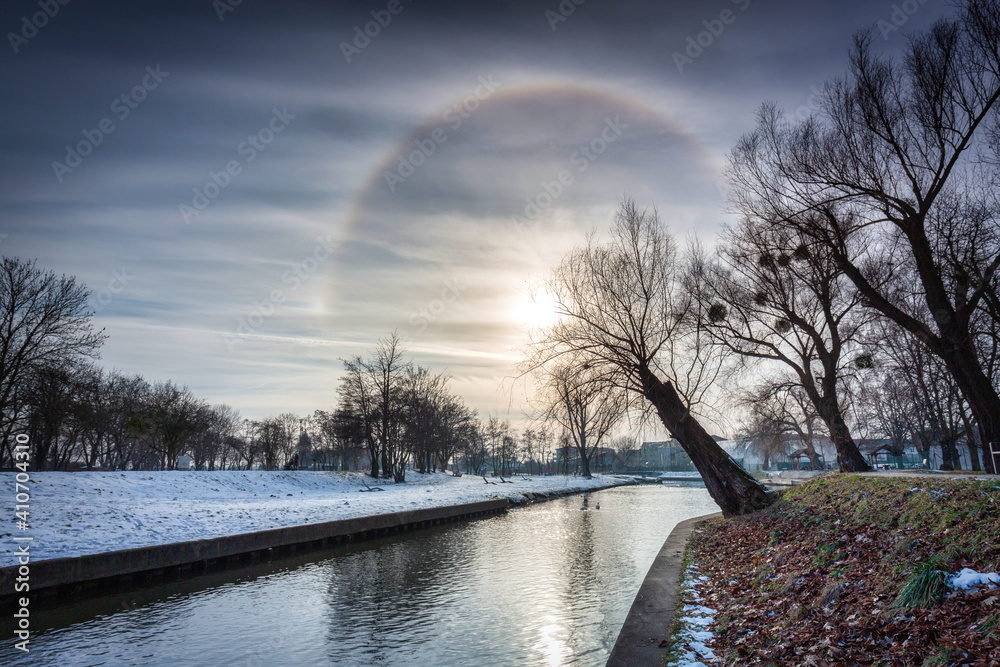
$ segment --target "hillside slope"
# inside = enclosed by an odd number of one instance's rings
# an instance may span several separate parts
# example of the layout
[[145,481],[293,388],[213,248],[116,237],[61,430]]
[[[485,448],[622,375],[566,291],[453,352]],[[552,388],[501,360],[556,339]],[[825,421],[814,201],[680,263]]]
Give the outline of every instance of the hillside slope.
[[[690,540],[688,555],[690,565],[684,591],[689,610],[701,610],[687,620],[698,628],[678,628],[674,655],[698,664],[783,665],[999,665],[1000,657],[1000,589],[984,577],[953,578],[965,567],[984,574],[1000,572],[1000,482],[925,478],[900,479],[831,475],[790,490],[772,507],[756,514],[708,524]],[[978,578],[983,582],[965,589],[960,586]]]

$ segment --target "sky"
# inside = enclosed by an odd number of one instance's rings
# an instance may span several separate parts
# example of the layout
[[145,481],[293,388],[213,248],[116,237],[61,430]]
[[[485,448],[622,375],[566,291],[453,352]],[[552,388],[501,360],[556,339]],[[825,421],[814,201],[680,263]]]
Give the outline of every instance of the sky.
[[370,352],[379,339],[397,330],[414,362],[451,375],[451,388],[481,413],[521,418],[530,389],[514,380],[529,329],[551,322],[551,309],[536,288],[588,231],[605,232],[622,196],[657,207],[675,234],[709,241],[727,221],[721,173],[734,142],[754,127],[754,111],[767,100],[802,118],[814,109],[826,81],[845,72],[853,33],[873,25],[876,47],[898,53],[909,35],[952,13],[951,5],[935,0],[818,2],[745,0],[659,2],[578,0],[488,3],[393,0],[337,3],[248,0],[103,3],[7,0],[0,11],[0,252],[79,279],[91,289],[95,323],[110,335],[101,353],[104,366],[186,386],[212,403],[228,403],[252,418],[333,408],[343,358]]

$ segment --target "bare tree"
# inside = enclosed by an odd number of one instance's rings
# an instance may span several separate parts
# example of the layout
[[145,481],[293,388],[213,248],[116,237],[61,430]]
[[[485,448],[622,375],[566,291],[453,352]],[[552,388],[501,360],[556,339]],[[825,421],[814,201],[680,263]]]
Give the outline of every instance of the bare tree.
[[536,462],[538,438],[535,429],[528,427],[523,430],[521,434],[520,445],[520,452],[524,455],[527,466],[527,474],[532,475],[532,464]]
[[961,469],[957,444],[964,435],[970,454],[970,463],[973,470],[980,470],[978,448],[973,431],[968,425],[967,406],[958,385],[940,358],[930,353],[928,348],[887,320],[874,328],[878,354],[871,358],[871,382],[878,388],[864,397],[883,434],[894,441],[894,454],[901,455],[903,445],[895,446],[903,428],[920,443],[926,459],[930,460],[931,446],[941,447],[943,470]]
[[850,352],[858,346],[858,336],[871,315],[861,307],[859,296],[827,249],[794,229],[770,225],[751,218],[724,232],[718,262],[710,263],[698,252],[689,281],[703,303],[707,329],[717,347],[750,362],[777,362],[792,371],[799,385],[825,423],[837,453],[841,471],[858,472],[871,470],[854,441],[846,421],[841,397],[845,377],[852,369]]
[[777,419],[760,404],[755,404],[741,430],[741,435],[736,438],[742,449],[753,453],[760,457],[762,468],[769,469],[779,456],[784,457],[788,456],[787,446],[783,437],[786,428],[784,423]]
[[475,417],[475,412],[468,408],[458,396],[447,394],[438,406],[438,438],[435,449],[435,455],[441,470],[446,472],[449,461],[464,447],[464,443],[473,436]]
[[[848,76],[831,82],[821,113],[801,123],[789,123],[772,105],[762,109],[757,130],[739,141],[730,162],[736,204],[744,215],[794,227],[829,249],[867,304],[914,336],[944,362],[973,411],[984,442],[1000,441],[1000,396],[980,356],[972,322],[977,313],[995,299],[997,271],[1000,267],[1000,226],[997,222],[997,102],[1000,97],[1000,4],[995,0],[962,1],[958,19],[937,22],[930,30],[912,36],[902,63],[875,53],[870,30],[857,35]],[[899,300],[916,288],[924,306],[919,314],[908,313]],[[899,280],[898,266],[910,266],[919,281],[914,285]]]
[[91,469],[99,464],[110,465],[110,434],[115,420],[112,405],[111,384],[112,373],[107,373],[96,365],[88,364],[81,367],[75,374],[74,403],[73,420],[79,427],[84,463]]
[[203,400],[197,397],[186,387],[181,388],[168,381],[154,386],[150,399],[146,424],[147,434],[152,447],[161,456],[161,464],[165,469],[172,470],[176,468],[178,456],[189,451],[197,437],[209,428],[210,424],[209,408]]
[[278,465],[288,468],[293,465],[297,465],[299,437],[302,431],[303,421],[299,416],[293,413],[281,413],[275,418],[280,427],[281,436],[278,454]]
[[237,452],[240,466],[248,470],[252,470],[259,459],[261,454],[259,442],[256,435],[257,422],[248,419],[244,419],[237,432],[236,438],[232,441],[232,445]]
[[106,336],[102,331],[94,331],[87,299],[90,292],[72,277],[58,277],[52,272],[44,272],[35,266],[36,262],[4,257],[0,263],[0,442],[0,466],[13,463],[11,445],[13,432],[17,428],[27,382],[44,367],[50,372],[76,362],[80,357],[96,358]]
[[619,464],[622,470],[630,470],[636,467],[639,445],[637,437],[633,435],[623,435],[616,438],[612,441],[612,445]]
[[111,421],[108,431],[109,468],[123,470],[137,467],[136,454],[142,443],[142,438],[137,428],[151,392],[151,387],[145,379],[138,375],[127,376],[113,370],[107,377],[106,393]]
[[795,457],[803,455],[809,459],[811,469],[822,470],[825,466],[815,444],[820,418],[814,404],[800,385],[793,381],[784,381],[778,378],[763,383],[758,387],[743,394],[739,403],[749,409],[749,419],[744,429],[748,434],[760,435],[763,448],[756,453],[763,455],[766,461],[773,453],[787,453],[784,441],[779,436],[778,443],[764,441],[771,433],[797,435],[800,447],[787,455]]
[[351,469],[350,462],[361,456],[365,449],[366,436],[361,415],[343,407],[339,407],[331,413],[319,410],[315,411],[313,419],[318,426],[325,442],[332,453],[334,465],[343,470]]
[[560,313],[560,322],[541,333],[535,342],[529,368],[535,368],[568,355],[590,366],[595,381],[611,390],[625,390],[631,397],[646,399],[665,427],[678,440],[702,476],[711,495],[727,517],[751,512],[769,505],[774,497],[724,452],[692,414],[717,373],[717,361],[709,357],[700,342],[702,332],[692,311],[698,306],[681,285],[676,248],[655,211],[640,211],[631,200],[623,202],[615,219],[609,243],[600,243],[592,236],[584,246],[566,256],[546,287],[556,300]]
[[491,415],[484,424],[482,431],[485,444],[494,472],[502,476],[511,474],[508,467],[516,454],[515,442],[511,435],[511,426],[510,422]]
[[544,473],[551,460],[551,455],[553,443],[553,437],[552,432],[548,425],[544,423],[535,430],[536,446],[540,468],[540,473]]
[[403,358],[402,339],[394,332],[379,341],[371,357],[367,358],[357,356],[344,362],[346,372],[339,387],[340,407],[357,415],[360,420],[369,454],[372,477],[391,476],[397,482],[405,481],[405,467],[411,453],[403,437],[404,428],[403,411],[405,381],[412,364]]
[[196,469],[200,470],[204,469],[215,470],[217,465],[221,470],[225,468],[225,462],[229,455],[228,448],[241,420],[239,411],[225,404],[210,407],[207,412],[208,427],[195,439],[191,449],[193,459]]
[[401,391],[402,409],[405,431],[405,437],[419,473],[433,472],[436,464],[435,455],[439,442],[442,437],[442,409],[447,398],[446,385],[447,379],[444,374],[432,374],[427,368],[410,366],[405,373]]
[[565,356],[556,362],[540,367],[537,371],[541,378],[541,387],[537,398],[544,418],[556,423],[568,434],[577,451],[581,475],[586,478],[592,478],[590,466],[592,455],[623,417],[628,405],[627,397],[623,391],[603,385],[587,363]]
[[485,465],[489,454],[486,447],[486,440],[483,431],[483,424],[481,422],[471,425],[467,435],[463,440],[463,445],[462,454],[465,460],[466,471],[471,474],[477,474],[483,471]]
[[53,469],[65,469],[73,456],[75,443],[65,437],[73,416],[75,387],[73,372],[69,364],[45,365],[36,366],[30,376],[23,378],[24,386],[20,389],[26,393],[24,423],[31,442],[33,464],[38,470]]
[[405,466],[409,453],[402,436],[403,425],[400,408],[402,387],[405,376],[410,364],[403,359],[402,340],[395,331],[389,336],[379,341],[372,359],[368,362],[366,369],[373,388],[377,417],[375,421],[375,432],[380,443],[383,475],[391,475],[396,483],[405,481]]
[[341,377],[338,389],[339,403],[337,411],[356,420],[369,457],[369,473],[374,479],[380,476],[380,466],[382,458],[381,443],[377,437],[375,427],[378,415],[375,390],[370,379],[366,360],[358,355],[350,359],[344,360],[345,374]]
[[285,426],[278,417],[270,417],[262,420],[254,421],[253,439],[265,470],[277,470],[283,461],[283,454],[287,446],[287,434]]

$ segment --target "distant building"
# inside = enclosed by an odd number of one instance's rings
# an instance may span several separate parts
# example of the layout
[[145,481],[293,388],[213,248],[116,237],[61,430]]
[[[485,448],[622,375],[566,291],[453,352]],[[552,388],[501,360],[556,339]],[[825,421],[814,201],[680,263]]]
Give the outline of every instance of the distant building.
[[[879,469],[914,468],[927,466],[931,469],[941,469],[943,462],[940,445],[933,442],[929,452],[921,452],[913,440],[907,439],[902,444],[902,453],[899,457],[894,455],[893,442],[889,439],[876,439],[858,439],[856,442],[860,450],[873,468]],[[955,444],[961,468],[968,471],[971,467],[967,443],[963,437]],[[925,465],[925,456],[927,460]]]
[[648,442],[643,442],[639,448],[638,463],[640,471],[670,471],[674,472],[689,471],[694,471],[695,468],[686,452],[674,438],[668,441]]
[[[755,441],[749,438],[741,438],[720,442],[720,446],[738,463],[746,470],[785,470],[808,469],[812,464],[805,452],[804,442],[797,434],[783,434],[780,449],[771,452],[766,461]],[[813,436],[812,445],[825,468],[830,469],[836,466],[836,450],[829,438],[822,436]]]

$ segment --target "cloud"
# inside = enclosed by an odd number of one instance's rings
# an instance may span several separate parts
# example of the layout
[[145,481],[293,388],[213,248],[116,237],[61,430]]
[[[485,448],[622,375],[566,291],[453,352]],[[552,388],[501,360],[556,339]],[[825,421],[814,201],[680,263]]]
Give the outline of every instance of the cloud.
[[[520,408],[524,398],[503,393],[528,322],[517,321],[526,280],[540,280],[590,229],[605,230],[619,198],[627,193],[643,204],[655,203],[677,232],[712,235],[724,219],[717,173],[733,140],[752,126],[752,110],[764,99],[778,99],[795,109],[831,74],[843,70],[851,32],[890,11],[858,1],[827,8],[792,2],[751,3],[683,74],[670,57],[731,2],[710,6],[692,1],[677,3],[584,3],[553,31],[541,2],[410,3],[348,64],[339,45],[370,19],[371,3],[242,3],[221,22],[209,2],[69,4],[29,43],[0,63],[3,123],[0,127],[4,252],[39,259],[41,265],[73,275],[109,295],[95,320],[112,335],[103,354],[107,365],[185,384],[214,402],[229,402],[251,416],[331,407],[341,358],[363,352],[394,328],[406,336],[416,361],[455,374],[454,387],[482,412]],[[51,166],[108,116],[116,127],[60,183]],[[123,119],[111,107],[157,65],[170,75]],[[241,146],[267,128],[277,108],[295,116],[251,158]],[[234,160],[240,170],[187,222],[178,207],[211,190]],[[7,3],[0,11],[0,26],[16,26],[34,3]],[[906,28],[917,28],[945,12],[943,3],[928,3]],[[312,269],[302,266],[326,237],[337,246]],[[120,290],[113,276],[124,267],[132,277]],[[449,301],[441,297],[455,283],[461,286]]]

